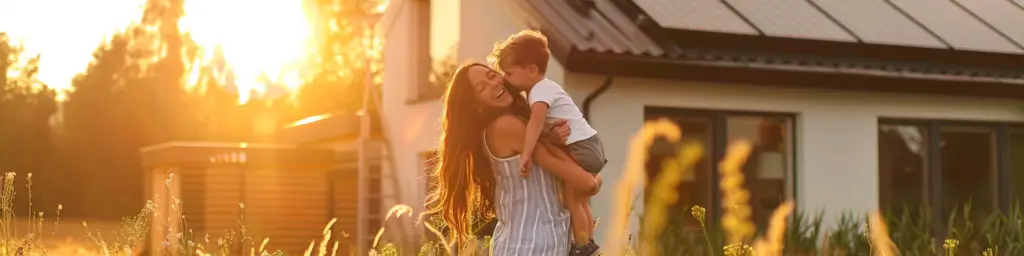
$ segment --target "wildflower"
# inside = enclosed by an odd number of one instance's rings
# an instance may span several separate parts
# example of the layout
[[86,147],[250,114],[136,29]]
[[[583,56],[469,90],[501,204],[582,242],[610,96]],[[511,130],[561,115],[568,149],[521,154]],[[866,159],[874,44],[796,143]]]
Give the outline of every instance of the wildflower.
[[762,256],[778,256],[782,255],[783,241],[783,237],[785,236],[786,220],[793,208],[793,203],[787,201],[781,205],[773,212],[767,233],[764,237],[755,242],[755,250]]
[[641,242],[644,256],[654,254],[654,252],[647,251],[655,248],[657,238],[663,231],[668,219],[666,208],[671,205],[676,203],[678,197],[676,188],[683,179],[685,173],[691,171],[690,168],[700,160],[703,153],[700,144],[694,143],[690,143],[681,148],[676,157],[663,161],[663,172],[654,180],[650,190],[652,191],[646,206],[642,231]]
[[732,244],[724,246],[724,256],[752,256],[756,253],[752,247],[748,245],[740,243],[736,243]]
[[949,256],[957,254],[956,253],[959,242],[957,239],[946,239],[944,242],[943,246],[945,253],[946,256]]
[[701,226],[701,227],[705,227],[705,223],[706,209],[700,206],[696,205],[694,205],[691,209],[691,213],[694,218],[698,220]]
[[995,249],[991,248],[986,249],[983,253],[982,256],[997,256],[998,248],[999,247],[995,247]]
[[751,144],[746,141],[740,141],[732,144],[728,149],[728,152],[720,164],[719,171],[722,178],[720,183],[720,187],[723,192],[723,205],[727,205],[722,220],[722,225],[727,232],[728,242],[732,244],[739,243],[751,237],[756,230],[750,220],[751,211],[748,204],[749,197],[749,193],[743,186],[744,175],[740,169],[745,162],[751,150]]
[[878,212],[874,212],[869,218],[870,245],[872,245],[872,250],[876,253],[873,255],[884,256],[895,256],[894,244],[890,238],[888,229],[881,214]]
[[629,212],[634,204],[632,197],[633,190],[640,188],[645,181],[644,166],[647,161],[647,150],[654,142],[655,138],[662,137],[671,142],[678,142],[681,135],[680,129],[673,122],[663,118],[656,121],[647,121],[639,132],[630,139],[630,143],[626,169],[616,185],[614,206],[622,211],[616,212],[610,222],[605,241],[609,243],[606,251],[616,254],[627,251],[629,246],[625,243],[626,229],[629,219]]

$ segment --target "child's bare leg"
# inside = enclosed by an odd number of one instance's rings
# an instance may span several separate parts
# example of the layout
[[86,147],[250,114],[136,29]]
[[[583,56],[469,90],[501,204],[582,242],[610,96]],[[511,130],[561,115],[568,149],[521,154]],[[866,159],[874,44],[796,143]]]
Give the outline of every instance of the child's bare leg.
[[592,239],[594,237],[594,233],[596,228],[596,223],[590,205],[590,196],[581,196],[578,200],[583,209],[586,216],[587,223],[589,224],[587,229],[588,233],[588,237]]
[[569,210],[570,216],[570,226],[576,245],[581,246],[586,245],[589,241],[591,232],[586,231],[592,224],[587,224],[588,214],[581,205],[579,199],[579,191],[571,187],[565,187],[563,190],[563,200],[565,207]]

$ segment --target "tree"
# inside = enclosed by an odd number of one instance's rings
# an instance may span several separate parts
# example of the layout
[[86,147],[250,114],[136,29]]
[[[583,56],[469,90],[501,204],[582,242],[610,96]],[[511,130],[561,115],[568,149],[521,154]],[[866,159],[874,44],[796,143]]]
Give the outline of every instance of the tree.
[[68,174],[81,182],[75,187],[79,190],[68,195],[69,202],[81,204],[76,207],[68,207],[68,214],[93,216],[108,219],[115,219],[135,213],[143,206],[142,183],[143,172],[140,161],[139,149],[152,144],[198,137],[191,130],[196,123],[190,114],[183,85],[185,57],[180,50],[188,46],[188,39],[178,32],[177,23],[181,16],[182,0],[149,0],[146,5],[140,22],[115,35],[97,50],[89,67],[72,81],[74,91],[69,95],[66,105],[64,130],[66,135],[63,147],[67,161]]
[[[10,172],[43,174],[49,170],[47,163],[53,160],[54,150],[51,121],[57,111],[56,92],[37,79],[40,54],[24,60],[22,48],[12,43],[5,33],[0,32],[0,172]],[[36,175],[35,181],[39,181],[39,177],[48,175]],[[17,198],[22,202],[28,198]]]
[[[320,25],[315,27],[322,40],[317,42],[317,54],[311,61],[318,65],[311,65],[315,69],[313,78],[301,87],[297,98],[298,110],[297,116],[308,116],[341,110],[354,111],[362,107],[362,95],[367,81],[366,68],[375,68],[380,61],[371,57],[370,67],[366,65],[367,52],[377,50],[373,46],[379,46],[379,40],[376,45],[371,31],[374,20],[381,15],[377,8],[383,2],[379,0],[313,0],[316,12],[312,14]],[[369,81],[375,84],[379,81]]]
[[[186,32],[179,32],[178,23],[183,14],[183,0],[148,0],[140,22],[113,36],[96,50],[93,62],[71,82],[74,89],[66,101],[61,148],[65,177],[78,182],[61,198],[68,202],[80,204],[66,209],[68,215],[84,215],[112,219],[137,212],[144,202],[141,191],[143,186],[139,149],[146,146],[173,141],[190,140],[241,141],[273,141],[272,131],[284,123],[312,115],[340,111],[352,111],[361,107],[362,93],[365,82],[362,41],[367,38],[366,28],[359,20],[372,16],[376,1],[366,0],[319,1],[316,16],[321,24],[332,23],[338,30],[326,29],[329,25],[319,26],[322,40],[318,45],[317,54],[310,62],[314,75],[301,88],[293,101],[287,97],[279,99],[254,99],[243,105],[237,103],[237,96],[227,91],[218,79],[211,79],[214,65],[195,61],[205,49],[198,48]],[[200,79],[193,85],[185,78],[190,69],[201,69]],[[271,120],[259,127],[253,125],[261,119]],[[186,87],[199,89],[188,91]]]

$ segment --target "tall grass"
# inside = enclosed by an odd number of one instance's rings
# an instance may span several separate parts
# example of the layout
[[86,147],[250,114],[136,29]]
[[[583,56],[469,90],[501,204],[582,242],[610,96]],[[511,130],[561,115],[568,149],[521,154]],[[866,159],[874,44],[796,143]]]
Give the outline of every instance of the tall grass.
[[[874,213],[863,215],[846,212],[826,231],[822,212],[810,215],[795,209],[793,202],[786,201],[772,213],[768,228],[758,235],[750,220],[749,191],[744,187],[742,167],[750,151],[750,143],[742,141],[731,144],[720,164],[723,213],[720,223],[710,223],[704,206],[690,205],[690,216],[673,214],[668,210],[678,202],[677,186],[703,155],[704,149],[697,144],[683,144],[675,156],[664,161],[662,173],[650,181],[646,175],[647,150],[657,137],[678,143],[682,132],[669,120],[650,121],[632,138],[624,173],[610,193],[614,193],[616,211],[606,223],[604,255],[692,255],[707,256],[850,255],[1024,255],[1024,217],[1018,204],[1005,214],[996,212],[979,222],[972,218],[970,204],[957,209],[946,222],[947,235],[939,244],[933,234],[933,219],[927,206],[916,212],[907,207],[898,213]],[[150,232],[150,219],[160,219],[178,226],[166,229],[163,246],[150,254],[180,255],[283,255],[282,251],[271,251],[273,240],[268,237],[256,240],[245,225],[244,211],[239,217],[238,226],[212,241],[210,235],[194,234],[181,210],[182,201],[172,197],[170,216],[159,216],[156,206],[150,202],[137,215],[124,218],[114,240],[106,240],[99,230],[90,229],[87,222],[82,224],[91,248],[75,251],[79,255],[133,255],[138,253]],[[420,245],[418,252],[405,252],[383,238],[388,229],[380,227],[369,252],[338,252],[342,243],[352,244],[348,233],[333,234],[331,230],[337,219],[327,222],[318,239],[311,240],[303,255],[453,255],[489,255],[489,238],[472,239],[456,248],[442,221],[436,216],[420,215],[418,224],[425,227],[436,240]],[[55,236],[62,207],[58,206],[52,228],[44,230],[43,212],[33,212],[31,173],[26,176],[30,228],[21,232],[17,229],[14,203],[15,173],[3,175],[3,187],[0,191],[0,255],[45,255],[49,253],[43,239],[48,230],[51,238]],[[414,216],[413,207],[398,205],[389,209],[385,222],[397,218]],[[648,192],[642,213],[633,213],[640,189]],[[630,219],[636,214],[640,233],[630,234]],[[700,229],[696,233],[680,224],[689,221],[698,221]],[[170,174],[166,183],[168,191],[174,175]]]

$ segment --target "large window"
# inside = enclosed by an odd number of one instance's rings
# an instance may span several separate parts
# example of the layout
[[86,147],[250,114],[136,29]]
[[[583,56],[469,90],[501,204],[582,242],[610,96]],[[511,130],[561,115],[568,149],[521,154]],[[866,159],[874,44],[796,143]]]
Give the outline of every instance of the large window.
[[997,210],[1006,208],[1019,200],[1020,195],[1024,195],[1024,177],[1017,170],[1024,171],[1024,163],[1020,160],[1024,154],[1024,130],[1008,124],[973,123],[942,121],[925,121],[884,119],[879,122],[878,140],[879,152],[879,173],[880,205],[883,209],[898,213],[905,209],[916,211],[925,206],[939,220],[947,220],[954,209],[970,202],[973,218],[978,221]]
[[411,30],[413,41],[413,55],[411,59],[415,68],[413,76],[416,78],[410,86],[408,97],[408,102],[416,102],[435,99],[439,98],[443,92],[443,86],[440,86],[439,82],[444,80],[439,80],[434,77],[434,62],[431,54],[432,40],[431,34],[432,32],[431,26],[432,22],[431,7],[432,1],[428,0],[417,0],[409,2],[412,11],[412,15],[416,22],[414,23],[415,29]]
[[679,146],[685,143],[696,142],[704,147],[704,156],[692,170],[684,175],[684,180],[677,188],[679,199],[671,209],[671,216],[681,220],[682,225],[688,227],[697,227],[690,214],[690,206],[700,205],[706,208],[708,218],[714,220],[721,211],[720,199],[721,195],[718,185],[718,163],[722,158],[729,143],[739,140],[747,140],[755,146],[743,169],[746,187],[750,193],[750,204],[753,220],[761,230],[765,228],[773,210],[786,200],[793,198],[793,180],[794,170],[793,143],[794,139],[793,116],[789,114],[721,112],[701,110],[690,110],[659,108],[646,108],[646,120],[666,118],[675,122],[681,128],[682,136],[679,143],[669,143],[663,139],[658,139],[649,152],[649,159],[646,166],[649,178],[654,181],[661,172],[664,159],[675,154]]
[[415,20],[414,29],[410,30],[412,53],[409,59],[412,63],[414,80],[408,85],[407,104],[438,100],[443,94],[448,80],[461,63],[461,59],[457,59],[457,49],[459,38],[458,29],[451,29],[459,26],[458,16],[447,15],[447,12],[461,5],[458,1],[413,0],[408,2],[410,6],[412,18]]

